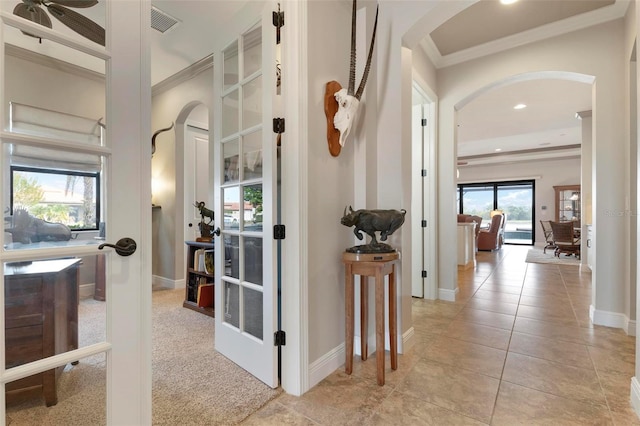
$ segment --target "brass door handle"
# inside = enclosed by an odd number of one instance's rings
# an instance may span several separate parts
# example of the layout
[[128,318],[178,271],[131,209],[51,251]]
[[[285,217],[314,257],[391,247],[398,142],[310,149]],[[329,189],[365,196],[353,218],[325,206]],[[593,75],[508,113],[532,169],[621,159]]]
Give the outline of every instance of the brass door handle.
[[121,256],[129,256],[133,254],[137,249],[137,245],[135,241],[130,238],[126,237],[119,239],[115,245],[107,243],[100,244],[97,248],[101,250],[105,247],[109,247],[114,248],[117,254]]

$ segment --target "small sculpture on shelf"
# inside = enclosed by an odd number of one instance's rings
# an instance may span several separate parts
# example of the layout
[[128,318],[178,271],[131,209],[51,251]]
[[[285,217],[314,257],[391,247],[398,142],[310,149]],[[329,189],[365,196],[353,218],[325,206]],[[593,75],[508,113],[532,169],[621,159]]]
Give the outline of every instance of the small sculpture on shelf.
[[[197,241],[208,242],[213,241],[214,230],[214,226],[213,222],[214,218],[214,212],[211,210],[205,207],[205,202],[201,201],[199,202],[195,201],[194,205],[199,211],[201,216],[201,220],[199,224],[199,229],[201,236],[196,239]],[[209,219],[205,223],[205,218]]]
[[359,253],[387,253],[396,251],[389,244],[377,242],[376,232],[380,232],[380,238],[383,242],[404,223],[406,210],[370,210],[360,209],[354,211],[350,205],[349,207],[345,209],[341,220],[341,224],[348,227],[355,226],[354,233],[359,240],[363,239],[362,231],[371,237],[371,243],[364,245],[358,245],[347,249],[346,252]]

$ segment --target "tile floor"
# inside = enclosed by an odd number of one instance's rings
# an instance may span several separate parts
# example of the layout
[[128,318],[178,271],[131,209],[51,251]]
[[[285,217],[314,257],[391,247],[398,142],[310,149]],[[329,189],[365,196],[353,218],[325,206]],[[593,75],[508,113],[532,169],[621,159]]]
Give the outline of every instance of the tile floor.
[[245,425],[487,425],[640,425],[639,421],[629,404],[630,384],[635,362],[635,338],[628,336],[621,330],[591,325],[588,314],[591,297],[590,273],[574,266],[527,264],[524,260],[529,247],[506,246],[497,253],[479,252],[477,268],[459,273],[459,297],[456,303],[413,299],[413,317],[417,344],[400,357],[397,371],[390,370],[388,353],[385,387],[376,386],[375,355],[363,363],[356,357],[353,374],[349,376],[340,368],[300,398],[283,394],[244,421]]

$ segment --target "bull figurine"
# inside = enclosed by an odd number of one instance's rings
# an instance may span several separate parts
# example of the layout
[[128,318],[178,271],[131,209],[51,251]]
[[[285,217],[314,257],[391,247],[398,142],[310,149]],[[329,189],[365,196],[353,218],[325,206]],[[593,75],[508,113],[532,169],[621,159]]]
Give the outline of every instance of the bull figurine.
[[346,206],[341,220],[341,224],[349,227],[354,226],[354,233],[359,240],[363,239],[362,231],[367,234],[372,238],[370,245],[379,245],[375,232],[380,231],[380,240],[384,241],[404,223],[406,210],[368,210],[360,209],[354,211],[350,205],[347,212]]

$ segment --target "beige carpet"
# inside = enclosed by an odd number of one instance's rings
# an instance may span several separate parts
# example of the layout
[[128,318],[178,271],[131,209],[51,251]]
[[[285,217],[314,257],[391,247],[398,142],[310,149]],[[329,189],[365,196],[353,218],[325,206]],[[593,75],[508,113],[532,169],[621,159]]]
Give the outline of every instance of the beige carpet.
[[580,265],[580,260],[573,255],[569,256],[561,253],[559,257],[555,257],[553,253],[553,249],[547,249],[546,254],[544,253],[542,248],[533,248],[528,251],[527,256],[525,261],[528,263],[551,264],[573,265],[578,266]]
[[[162,290],[153,292],[153,425],[232,425],[237,424],[279,394],[280,390],[271,389],[232,362],[213,350],[214,334],[214,319],[182,307],[183,290]],[[106,380],[105,357],[101,355],[84,359],[76,366],[67,366],[60,378],[58,388],[58,405],[47,408],[42,401],[32,400],[19,405],[7,408],[7,425],[105,425],[105,396]],[[81,301],[80,316],[80,345],[84,346],[100,340],[104,333],[104,303],[89,299]]]

